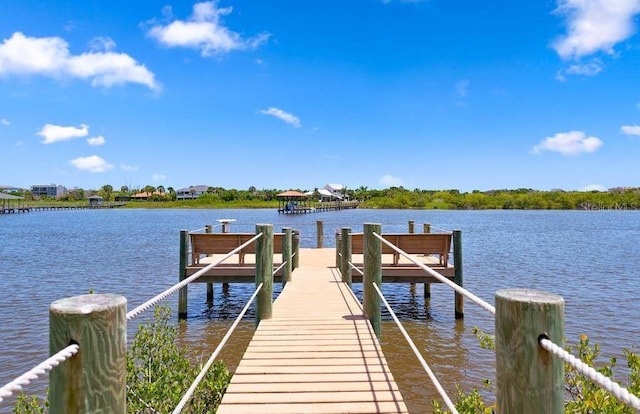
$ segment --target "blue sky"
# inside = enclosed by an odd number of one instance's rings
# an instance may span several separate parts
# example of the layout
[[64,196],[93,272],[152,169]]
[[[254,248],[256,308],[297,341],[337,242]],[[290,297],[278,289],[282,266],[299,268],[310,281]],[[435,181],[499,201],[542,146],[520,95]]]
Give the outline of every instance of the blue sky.
[[230,0],[206,2],[140,0],[124,1],[58,0],[55,4],[44,0],[1,0],[0,13],[0,185],[27,186],[50,183],[95,190],[103,185],[141,187],[147,184],[178,188],[201,184],[231,188],[315,188],[331,183],[378,188],[401,185],[407,188],[478,190],[529,187],[542,190],[558,188],[569,190],[640,185],[640,37],[637,33],[640,0],[457,1],[453,0],[269,1]]

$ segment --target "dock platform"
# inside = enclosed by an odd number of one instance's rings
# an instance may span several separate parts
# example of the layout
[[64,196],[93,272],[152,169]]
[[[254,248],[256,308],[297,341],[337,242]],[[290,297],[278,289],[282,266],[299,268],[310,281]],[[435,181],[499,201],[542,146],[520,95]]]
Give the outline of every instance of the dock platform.
[[335,260],[335,249],[301,249],[300,266],[296,271],[292,282],[288,282],[274,303],[272,319],[261,321],[235,373],[218,409],[218,414],[249,413],[407,413],[408,411],[384,357],[381,347],[369,322],[363,315],[360,305],[350,292],[348,286],[341,281],[340,273],[331,265]]

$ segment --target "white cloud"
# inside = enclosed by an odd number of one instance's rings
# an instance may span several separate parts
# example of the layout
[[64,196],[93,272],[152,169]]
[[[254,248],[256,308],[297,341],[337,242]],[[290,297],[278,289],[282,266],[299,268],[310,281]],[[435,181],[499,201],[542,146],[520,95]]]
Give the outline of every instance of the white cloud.
[[629,125],[627,126],[622,126],[621,129],[621,133],[625,134],[626,135],[640,136],[640,126],[638,125]]
[[574,64],[569,66],[565,71],[565,73],[572,75],[594,76],[602,71],[602,63],[599,59],[595,59],[591,62],[586,64]]
[[156,83],[153,73],[126,54],[111,51],[116,45],[111,39],[101,38],[94,42],[94,47],[98,46],[104,51],[94,51],[77,55],[71,55],[67,43],[60,37],[46,37],[40,38],[28,37],[19,32],[15,32],[9,39],[5,39],[0,46],[0,76],[13,74],[24,75],[40,75],[56,78],[73,77],[90,80],[92,85],[108,87],[129,83],[136,83],[144,85],[153,90],[159,90],[160,86]]
[[137,166],[133,166],[121,163],[120,166],[120,168],[124,171],[135,171],[139,170],[139,167]]
[[168,178],[166,176],[162,174],[156,174],[158,173],[154,174],[153,173],[152,177],[151,177],[153,181],[158,182],[164,181]]
[[599,191],[603,192],[607,191],[607,188],[602,185],[598,184],[592,184],[581,188],[579,191],[588,192],[595,191]]
[[89,46],[92,51],[97,52],[109,52],[114,50],[116,45],[115,41],[108,37],[96,37],[90,42]]
[[391,175],[383,175],[379,180],[379,184],[389,187],[396,187],[401,186],[403,185],[403,181],[399,178]]
[[292,114],[286,112],[278,108],[272,107],[268,108],[260,111],[260,113],[273,116],[282,120],[287,123],[292,125],[297,128],[301,127],[301,124],[298,118]]
[[58,142],[67,141],[77,138],[87,136],[89,126],[85,124],[81,124],[79,128],[72,126],[60,126],[47,123],[43,127],[37,134],[44,137],[43,144],[49,144]]
[[467,96],[470,82],[469,80],[462,80],[455,84],[455,91],[457,96],[463,98]]
[[113,168],[113,166],[99,156],[94,155],[86,157],[80,157],[72,160],[69,162],[79,170],[88,171],[94,173],[106,172],[108,170]]
[[6,118],[2,118],[1,120],[0,118],[0,124],[1,124],[5,126],[10,126],[11,124],[11,122],[7,119]]
[[552,45],[560,57],[564,59],[577,59],[598,52],[603,52],[609,54],[614,54],[614,46],[618,43],[625,40],[631,36],[635,30],[634,23],[634,16],[640,12],[640,0],[558,0],[558,6],[555,12],[567,17],[567,34],[559,38]]
[[533,147],[532,153],[537,154],[543,151],[547,151],[558,152],[564,155],[576,155],[582,153],[589,153],[594,152],[600,148],[604,143],[597,137],[589,137],[582,131],[571,131],[564,133],[558,133],[551,137],[547,137],[538,144]]
[[88,144],[92,146],[100,146],[104,144],[105,142],[105,138],[102,136],[98,136],[96,137],[88,138],[87,141]]
[[[200,49],[201,55],[206,57],[235,50],[248,49],[255,49],[268,40],[270,36],[267,32],[252,38],[243,39],[241,35],[228,29],[223,23],[221,17],[232,12],[232,7],[218,8],[217,1],[196,3],[193,7],[193,14],[186,20],[175,20],[165,25],[152,23],[152,27],[148,30],[147,35],[164,45],[170,47],[183,47]],[[164,7],[163,14],[170,19],[173,19],[171,9]]]

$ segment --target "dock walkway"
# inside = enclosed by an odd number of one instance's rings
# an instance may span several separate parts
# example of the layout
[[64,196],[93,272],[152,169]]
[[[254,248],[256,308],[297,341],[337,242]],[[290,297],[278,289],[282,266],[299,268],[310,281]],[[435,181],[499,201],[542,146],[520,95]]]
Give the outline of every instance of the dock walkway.
[[335,259],[335,249],[301,249],[300,267],[295,271],[293,281],[287,284],[274,303],[272,319],[261,321],[233,377],[217,413],[221,414],[248,413],[407,413],[407,409],[382,352],[381,347],[367,319],[363,317],[360,305],[341,281],[339,272],[330,265]]

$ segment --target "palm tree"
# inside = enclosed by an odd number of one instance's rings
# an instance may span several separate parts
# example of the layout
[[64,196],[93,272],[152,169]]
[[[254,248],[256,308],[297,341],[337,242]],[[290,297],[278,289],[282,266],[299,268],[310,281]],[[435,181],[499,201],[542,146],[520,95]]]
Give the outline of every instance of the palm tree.
[[110,201],[111,195],[113,192],[113,188],[111,185],[107,184],[102,186],[101,191],[104,197],[105,201]]

